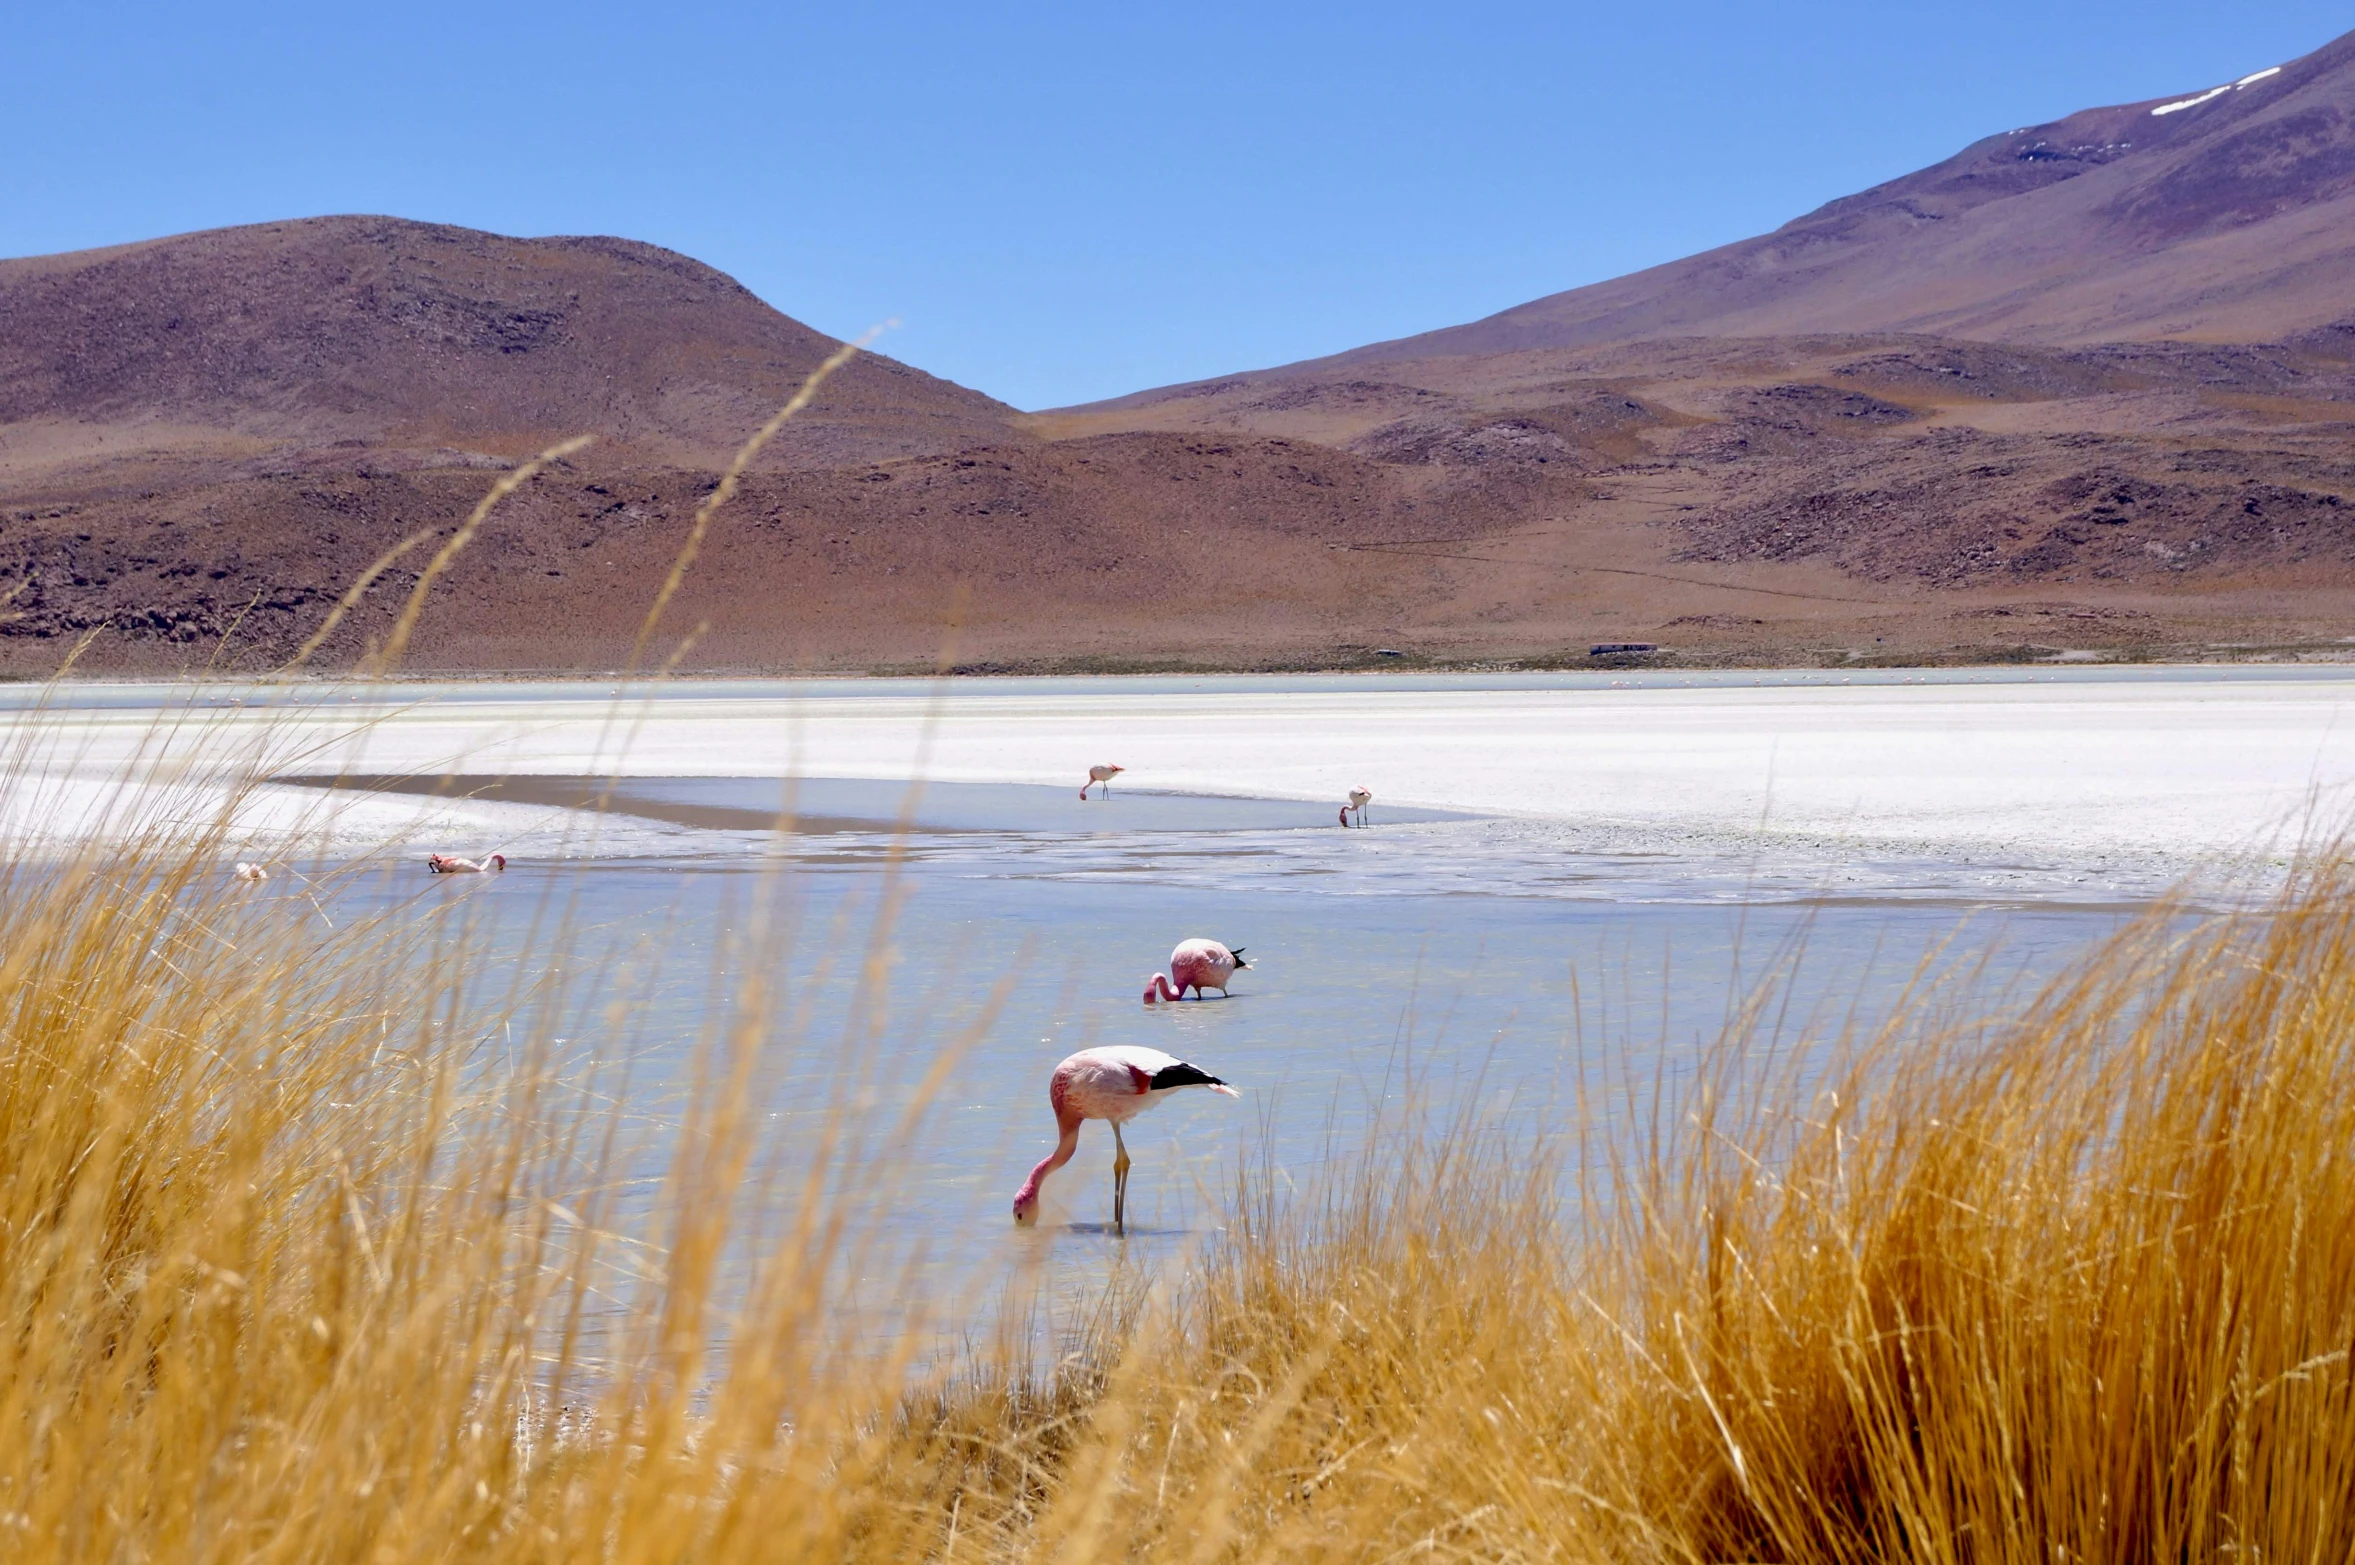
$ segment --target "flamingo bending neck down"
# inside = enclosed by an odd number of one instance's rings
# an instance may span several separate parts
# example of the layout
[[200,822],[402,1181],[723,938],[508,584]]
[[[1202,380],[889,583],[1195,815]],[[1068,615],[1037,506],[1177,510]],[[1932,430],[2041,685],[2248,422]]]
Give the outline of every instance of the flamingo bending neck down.
[[493,853],[482,863],[462,857],[440,854],[430,854],[428,860],[429,872],[438,874],[495,873],[504,871],[506,861],[503,854]]
[[1159,1000],[1178,1001],[1191,989],[1199,1001],[1205,990],[1216,988],[1224,997],[1233,974],[1249,965],[1242,957],[1242,947],[1230,948],[1216,940],[1197,938],[1182,941],[1171,953],[1168,974],[1149,974],[1142,1001],[1149,1006]]
[[1131,1164],[1121,1132],[1121,1125],[1178,1090],[1199,1086],[1228,1097],[1238,1097],[1236,1090],[1218,1078],[1156,1049],[1126,1045],[1086,1049],[1063,1060],[1051,1075],[1048,1094],[1059,1132],[1057,1147],[1035,1166],[1014,1197],[1013,1214],[1017,1225],[1035,1224],[1041,1189],[1047,1176],[1067,1163],[1075,1153],[1081,1124],[1088,1119],[1103,1119],[1111,1125],[1115,1139],[1113,1226],[1115,1234],[1125,1235],[1125,1188]]
[[1112,777],[1124,771],[1125,767],[1099,763],[1088,768],[1088,781],[1080,791],[1081,800],[1086,800],[1090,788],[1102,785],[1102,797],[1109,798],[1109,787]]
[[1364,813],[1373,796],[1371,791],[1360,785],[1351,788],[1347,796],[1347,804],[1341,809],[1339,820],[1344,827],[1351,825],[1350,816],[1354,811],[1357,817],[1356,825],[1365,826]]

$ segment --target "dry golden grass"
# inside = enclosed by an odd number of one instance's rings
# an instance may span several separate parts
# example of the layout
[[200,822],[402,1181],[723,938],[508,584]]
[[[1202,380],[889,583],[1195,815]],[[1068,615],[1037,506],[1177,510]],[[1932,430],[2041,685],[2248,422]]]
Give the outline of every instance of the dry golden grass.
[[[12,870],[0,918],[0,1537],[11,1560],[662,1560],[1961,1559],[2344,1558],[2355,1541],[2355,1064],[2355,875],[2314,871],[2271,912],[2180,937],[2156,921],[2113,944],[2023,1020],[1979,1033],[1904,1023],[1794,1098],[1739,1080],[1742,1042],[1654,1122],[1668,1127],[1563,1210],[1553,1171],[1474,1133],[1405,1140],[1310,1197],[1238,1187],[1226,1239],[1162,1295],[1121,1290],[1055,1365],[983,1359],[923,1382],[840,1335],[827,1280],[847,1240],[825,1178],[841,1148],[788,1149],[813,1175],[781,1195],[754,1134],[764,997],[728,995],[646,1232],[612,1204],[619,1119],[531,1024],[549,998],[484,970],[462,924],[395,914],[345,929],[225,879],[219,835],[133,837],[66,866]],[[748,1278],[722,1276],[745,1232],[782,1233]]]
[[[625,1201],[628,1113],[587,1059],[619,1057],[628,1024],[563,1050],[548,1019],[580,1010],[561,918],[531,962],[497,964],[463,920],[397,911],[336,928],[312,900],[259,895],[225,876],[231,810],[160,764],[77,860],[0,871],[0,1555],[26,1561],[1272,1560],[1964,1560],[2341,1559],[2355,1549],[2355,1166],[2355,869],[2316,868],[2270,912],[2179,938],[2161,917],[2112,944],[2022,1020],[1985,1030],[1905,1017],[1827,1076],[1762,1078],[1738,1033],[1692,1086],[1626,1117],[1663,1128],[1641,1147],[1614,1140],[1571,1200],[1551,1161],[1479,1134],[1391,1135],[1351,1176],[1284,1200],[1265,1176],[1237,1183],[1225,1238],[1167,1290],[1115,1278],[1092,1322],[1044,1367],[1011,1348],[926,1376],[849,1338],[835,1307],[855,1215],[836,1198],[876,1140],[840,1118],[805,1147],[764,1145],[758,1106],[780,1008],[750,980],[717,997],[659,1200]],[[396,664],[427,587],[522,469],[442,548],[380,662]],[[0,758],[0,788],[38,794],[52,772],[24,746]],[[750,947],[789,937],[755,905]],[[249,777],[274,769],[266,735],[248,754]],[[691,565],[705,507],[662,596]]]

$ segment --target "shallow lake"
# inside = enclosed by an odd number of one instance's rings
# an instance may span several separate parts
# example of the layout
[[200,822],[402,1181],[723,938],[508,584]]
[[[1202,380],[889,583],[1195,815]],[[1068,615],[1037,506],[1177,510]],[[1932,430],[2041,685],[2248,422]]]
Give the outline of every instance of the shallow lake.
[[[2004,1014],[2186,875],[2222,898],[2277,882],[2286,856],[2269,823],[2334,820],[2308,801],[2355,796],[2355,671],[2267,668],[910,681],[701,681],[618,694],[609,683],[0,690],[11,724],[53,724],[65,769],[103,784],[167,727],[187,754],[299,754],[309,767],[273,764],[261,843],[314,807],[339,817],[328,858],[398,843],[390,868],[337,881],[346,908],[462,914],[495,968],[531,975],[564,956],[569,1009],[553,1023],[579,1067],[625,1068],[633,1142],[619,1212],[646,1220],[703,1045],[742,997],[757,994],[760,1053],[747,1104],[790,1187],[824,1146],[861,1198],[852,1301],[884,1332],[921,1296],[960,1320],[1027,1269],[1067,1300],[1093,1297],[1117,1256],[1161,1266],[1227,1223],[1239,1172],[1303,1188],[1349,1157],[1395,1158],[1409,1119],[1499,1126],[1580,1176],[1624,1146],[1661,1088],[1673,1094],[1730,1029],[1802,1074],[1839,1036],[1871,1032],[1928,982],[1946,1015]],[[1049,1187],[1040,1229],[1014,1229],[1010,1195],[1055,1137],[1045,1081],[1064,1055],[1101,1043],[1152,1044],[1235,1083],[1241,1100],[1181,1093],[1134,1126],[1129,1236],[1108,1235],[1110,1138],[1098,1124]],[[1244,947],[1250,964],[1226,999],[1143,1007],[1145,977],[1193,935]],[[514,862],[503,876],[428,877],[426,847],[478,855],[503,845]],[[1360,777],[1378,791],[1364,831],[1338,825],[1339,790]],[[1128,763],[1106,799],[1077,797],[1088,762]],[[480,991],[486,1028],[503,986]],[[262,895],[304,895],[290,875]]]
[[[674,856],[517,862],[501,877],[430,877],[409,861],[341,893],[353,905],[463,906],[501,951],[539,950],[556,923],[607,994],[628,997],[620,1031],[600,1047],[630,1051],[632,1109],[657,1130],[678,1108],[719,995],[739,994],[756,968],[772,990],[759,1108],[786,1167],[846,1119],[873,1132],[862,1170],[876,1197],[856,1286],[886,1330],[910,1288],[964,1304],[986,1301],[1013,1271],[1037,1267],[1064,1298],[1088,1296],[1116,1253],[1148,1260],[1179,1255],[1222,1224],[1238,1167],[1305,1184],[1335,1155],[1382,1143],[1409,1111],[1502,1125],[1532,1141],[1612,1134],[1620,1107],[1688,1074],[1749,996],[1776,995],[1754,1041],[1789,1049],[1875,1025],[1932,971],[1985,1008],[2012,1006],[2132,913],[2120,903],[1990,902],[1949,874],[1879,895],[1821,864],[1818,883],[1745,878],[1745,868],[1584,856],[1470,815],[1375,808],[1368,830],[1341,830],[1331,805],[1125,791],[1082,804],[1068,787],[719,778],[459,778],[346,778],[339,784],[467,794],[568,808],[589,805],[691,829]],[[1089,1125],[1075,1161],[1051,1181],[1039,1230],[1011,1225],[1010,1193],[1055,1140],[1045,1080],[1065,1054],[1098,1043],[1145,1043],[1199,1064],[1242,1089],[1240,1101],[1182,1093],[1133,1126],[1129,1236],[1108,1235],[1110,1135]],[[1226,998],[1145,1008],[1140,991],[1177,940],[1201,934],[1244,948],[1250,964]],[[894,1131],[919,1095],[928,1102],[911,1135]],[[660,1134],[643,1151],[650,1188]],[[583,841],[605,827],[584,813]]]

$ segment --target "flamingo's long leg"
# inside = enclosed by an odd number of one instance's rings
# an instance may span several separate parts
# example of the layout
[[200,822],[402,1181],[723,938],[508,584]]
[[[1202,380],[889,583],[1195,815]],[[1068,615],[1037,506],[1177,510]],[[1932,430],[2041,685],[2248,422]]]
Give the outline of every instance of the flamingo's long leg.
[[1131,1164],[1118,1121],[1113,1121],[1112,1126],[1116,1144],[1116,1155],[1113,1165],[1115,1186],[1114,1205],[1114,1225],[1116,1235],[1125,1236],[1125,1186]]

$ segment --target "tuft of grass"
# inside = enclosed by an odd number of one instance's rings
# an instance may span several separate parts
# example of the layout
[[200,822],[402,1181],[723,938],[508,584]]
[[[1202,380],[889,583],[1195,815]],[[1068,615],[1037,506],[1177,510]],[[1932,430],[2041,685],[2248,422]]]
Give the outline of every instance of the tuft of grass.
[[[1969,1028],[1925,1007],[1860,1046],[1770,1075],[1771,1022],[1737,1022],[1707,1070],[1622,1117],[1647,1139],[1589,1144],[1571,1182],[1549,1156],[1466,1128],[1385,1136],[1343,1173],[1293,1195],[1266,1169],[1239,1174],[1223,1238],[1167,1288],[1116,1275],[1097,1309],[1042,1362],[1018,1328],[962,1363],[918,1374],[906,1347],[864,1346],[836,1309],[876,1138],[851,1108],[875,1083],[844,1077],[840,1111],[771,1146],[758,1107],[783,1023],[758,974],[782,971],[791,922],[756,902],[735,986],[718,996],[655,1199],[645,1199],[626,1101],[596,1063],[626,1057],[630,1007],[567,1046],[551,1020],[594,1011],[559,917],[520,964],[437,900],[336,927],[312,898],[258,894],[224,875],[236,805],[156,758],[76,858],[0,868],[0,1547],[23,1561],[1241,1561],[1440,1559],[1885,1561],[2345,1557],[2355,1545],[2355,866],[2318,857],[2270,909],[2184,933],[2164,911],[2101,950],[2015,1022]],[[57,774],[28,739],[0,756],[0,804],[42,803]],[[300,757],[263,739],[246,758],[249,781]],[[889,1109],[911,1134],[941,1073]],[[420,594],[504,491],[496,491],[426,571]],[[377,666],[395,664],[421,595]]]
[[[1228,1234],[1170,1290],[1120,1288],[1050,1364],[1004,1350],[927,1379],[844,1333],[825,1286],[846,1239],[833,1147],[790,1148],[807,1180],[765,1179],[751,1111],[772,1006],[735,1002],[708,1047],[660,1201],[634,1231],[617,1205],[615,1112],[534,1029],[490,1058],[493,1025],[559,1009],[484,970],[461,923],[398,916],[331,930],[302,901],[257,901],[217,873],[217,840],[136,836],[63,867],[13,869],[0,914],[0,1525],[12,1559],[1283,1560],[1431,1557],[1805,1561],[2341,1556],[2355,1540],[2355,1060],[2355,872],[2314,868],[2272,909],[2182,935],[2157,919],[2106,948],[2018,1022],[1971,1032],[1911,1021],[1788,1090],[1745,1076],[1741,1039],[1581,1184],[1518,1148],[1463,1130],[1371,1148],[1354,1174],[1287,1198],[1261,1173],[1238,1181]],[[740,1289],[725,1284],[720,1256],[743,1233],[770,1235]]]
[[1235,1231],[1165,1313],[1098,1338],[1084,1385],[1067,1371],[1033,1407],[987,1402],[1032,1435],[1029,1487],[986,1463],[967,1473],[960,1516],[970,1558],[1355,1559],[1411,1557],[1834,1561],[2341,1557],[2355,1540],[2355,1056],[2355,876],[2338,864],[2311,871],[2273,910],[2178,938],[2157,918],[2103,950],[2020,1021],[1989,1032],[1896,1029],[1802,1092],[1736,1091],[1739,1038],[1569,1220],[1543,1167],[1465,1135],[1368,1163],[1357,1183],[1304,1203],[1242,1202]]

